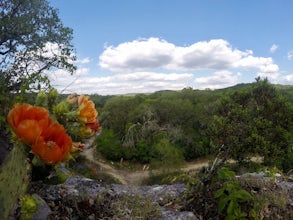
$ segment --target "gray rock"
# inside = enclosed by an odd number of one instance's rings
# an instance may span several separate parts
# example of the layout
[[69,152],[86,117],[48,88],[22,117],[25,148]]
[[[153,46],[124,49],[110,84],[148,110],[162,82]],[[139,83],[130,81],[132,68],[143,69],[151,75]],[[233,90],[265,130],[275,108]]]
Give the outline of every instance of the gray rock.
[[37,212],[32,215],[32,220],[39,220],[48,219],[48,217],[52,212],[50,208],[46,202],[38,195],[36,194],[31,195],[36,199],[38,205],[38,209]]
[[[196,216],[191,212],[183,212],[167,207],[175,201],[175,200],[183,195],[186,189],[184,184],[165,185],[143,186],[135,186],[112,184],[102,184],[98,181],[77,176],[73,176],[68,178],[65,183],[57,185],[46,185],[42,183],[32,183],[31,193],[38,193],[45,201],[62,201],[70,199],[73,200],[77,200],[77,198],[85,198],[91,205],[94,199],[103,194],[109,195],[109,197],[117,198],[117,196],[130,196],[144,198],[153,202],[156,206],[160,207],[162,219],[175,220],[197,220]],[[94,218],[93,215],[88,217]]]
[[193,214],[195,213],[185,211],[183,212],[179,212],[169,209],[167,209],[163,207],[162,209],[161,207],[162,219],[165,220],[198,220],[198,218]]

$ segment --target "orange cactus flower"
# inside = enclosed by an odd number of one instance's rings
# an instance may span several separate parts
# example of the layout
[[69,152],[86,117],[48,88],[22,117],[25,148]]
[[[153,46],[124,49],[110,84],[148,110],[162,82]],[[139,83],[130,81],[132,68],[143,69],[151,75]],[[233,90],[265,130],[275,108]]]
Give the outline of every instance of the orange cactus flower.
[[25,103],[26,104],[15,104],[13,108],[10,111],[7,118],[8,122],[12,129],[16,134],[24,143],[32,145],[36,140],[42,133],[42,131],[48,127],[52,122],[52,121],[49,117],[48,111],[44,108],[30,105]]
[[40,158],[44,163],[49,164],[55,164],[59,162],[63,162],[69,159],[69,154],[72,147],[72,142],[71,137],[66,134],[66,131],[62,125],[55,123],[50,125],[47,129],[43,131],[42,135],[36,140],[32,147],[32,152]]
[[88,96],[81,95],[80,97],[79,95],[78,102],[79,106],[77,112],[78,112],[78,116],[80,121],[86,124],[89,123],[95,123],[97,119],[95,118],[98,116],[98,112],[96,111],[94,102],[90,100]]
[[81,95],[78,97],[78,105],[82,105],[83,103],[88,101],[89,100],[89,96]]

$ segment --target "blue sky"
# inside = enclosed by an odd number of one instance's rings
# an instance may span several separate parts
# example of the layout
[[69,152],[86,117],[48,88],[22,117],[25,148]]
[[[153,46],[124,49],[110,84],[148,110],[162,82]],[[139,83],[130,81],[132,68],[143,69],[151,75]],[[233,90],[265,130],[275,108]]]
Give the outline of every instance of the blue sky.
[[228,87],[236,84],[253,82],[257,76],[266,77],[273,83],[288,84],[293,84],[293,0],[247,0],[243,1],[229,0],[103,0],[49,0],[50,4],[59,10],[59,16],[65,25],[73,29],[74,35],[73,43],[76,49],[77,60],[76,64],[78,68],[73,77],[61,70],[50,72],[52,83],[59,91],[106,95],[111,94],[120,94],[150,92],[167,89],[178,90],[188,87],[195,89],[214,89]]

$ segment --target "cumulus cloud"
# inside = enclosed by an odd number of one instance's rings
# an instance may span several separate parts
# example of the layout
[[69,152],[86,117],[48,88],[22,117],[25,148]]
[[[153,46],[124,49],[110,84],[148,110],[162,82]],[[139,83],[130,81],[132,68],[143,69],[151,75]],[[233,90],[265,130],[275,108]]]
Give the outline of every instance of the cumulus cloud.
[[236,84],[238,80],[238,77],[230,72],[228,71],[216,71],[212,76],[202,77],[196,78],[195,81],[197,83],[197,87],[200,89],[208,89],[206,88],[213,89],[217,89],[226,87],[231,86]]
[[226,41],[222,39],[215,39],[208,41],[201,41],[188,46],[180,47],[159,38],[150,38],[148,39],[141,39],[120,44],[116,47],[112,46],[108,46],[98,59],[100,59],[99,63],[101,67],[116,72],[135,71],[139,70],[159,68],[168,70],[179,71],[183,70],[190,71],[205,69],[219,70],[239,68],[246,69],[254,68],[259,70],[273,67],[275,70],[277,65],[273,62],[272,58],[259,57],[253,56],[252,50],[242,51],[234,48]]
[[[263,77],[267,77],[271,80],[278,80],[279,74],[279,68],[270,57],[255,56],[252,50],[241,50],[232,47],[228,41],[221,39],[216,39],[208,41],[202,41],[186,46],[178,46],[165,40],[157,38],[150,38],[146,39],[139,39],[129,42],[125,42],[115,46],[106,46],[99,57],[100,72],[107,71],[99,75],[86,67],[92,59],[86,58],[75,61],[79,67],[76,73],[72,76],[63,71],[57,71],[49,73],[53,84],[59,91],[83,93],[90,94],[95,93],[104,95],[111,94],[142,93],[148,93],[166,89],[173,90],[179,90],[187,87],[191,87],[195,89],[203,89],[207,88],[214,89],[223,88],[237,84],[242,76],[240,73],[245,73],[252,70],[257,75]],[[204,72],[207,76],[203,77],[197,77]],[[293,52],[287,58],[293,59]],[[277,50],[276,44],[274,49],[272,45],[272,50]],[[288,75],[287,80],[292,79]]]
[[115,72],[126,71],[134,71],[147,69],[154,68],[159,68],[172,62],[172,55],[175,45],[172,44],[160,39],[156,38],[150,38],[148,39],[141,39],[130,42],[122,43],[116,47],[112,46],[107,47],[104,52],[100,56],[100,66],[104,68]]
[[271,54],[272,53],[276,53],[274,52],[280,47],[278,45],[274,44],[273,44],[270,49]]
[[174,58],[174,62],[169,64],[167,67],[177,69],[215,69],[219,70],[233,67],[233,63],[234,63],[241,59],[241,58],[250,52],[242,52],[236,49],[232,49],[227,41],[220,39],[215,39],[217,40],[205,41],[199,42],[187,47],[176,47],[173,54]]

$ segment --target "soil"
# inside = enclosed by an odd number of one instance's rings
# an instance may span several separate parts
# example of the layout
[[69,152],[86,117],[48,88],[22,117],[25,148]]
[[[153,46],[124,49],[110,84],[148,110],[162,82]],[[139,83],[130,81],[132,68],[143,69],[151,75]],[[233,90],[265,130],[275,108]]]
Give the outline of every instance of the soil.
[[[112,166],[107,162],[103,161],[103,160],[96,157],[95,147],[90,147],[92,148],[85,149],[82,153],[82,155],[86,157],[88,160],[97,165],[100,167],[100,171],[107,173],[111,175],[117,179],[124,185],[141,185],[145,179],[146,179],[150,176],[150,172],[147,165],[143,166],[142,164],[141,170],[135,170],[135,171],[123,169],[118,169]],[[186,163],[182,168],[179,168],[183,171],[186,172],[197,171],[203,167],[207,167],[208,165],[208,159],[201,159],[195,161]],[[153,170],[151,171],[154,173],[157,171]]]

